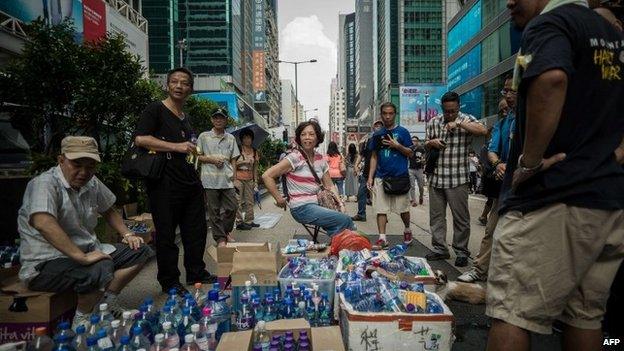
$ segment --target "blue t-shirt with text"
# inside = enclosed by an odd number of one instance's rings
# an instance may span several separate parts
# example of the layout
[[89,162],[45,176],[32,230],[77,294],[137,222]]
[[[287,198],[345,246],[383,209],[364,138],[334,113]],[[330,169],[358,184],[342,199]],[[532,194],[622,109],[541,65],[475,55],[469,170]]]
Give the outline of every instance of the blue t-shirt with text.
[[402,145],[408,148],[413,145],[410,134],[407,129],[401,126],[397,126],[390,130],[389,130],[384,127],[373,134],[370,143],[371,149],[377,153],[378,159],[377,166],[375,174],[375,178],[395,177],[404,176],[408,174],[408,158],[399,151],[390,147],[383,145],[382,141],[385,136],[389,134]]

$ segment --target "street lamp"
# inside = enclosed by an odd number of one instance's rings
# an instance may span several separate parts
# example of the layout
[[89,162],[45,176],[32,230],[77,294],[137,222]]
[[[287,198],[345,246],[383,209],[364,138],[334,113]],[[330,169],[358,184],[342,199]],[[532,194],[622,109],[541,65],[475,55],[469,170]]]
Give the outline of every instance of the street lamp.
[[[295,68],[295,99],[298,104],[298,98],[298,93],[297,68],[299,64],[306,63],[314,63],[318,61],[315,59],[310,59],[312,60],[298,61],[293,61],[277,60],[274,62],[279,63],[284,63],[293,64]],[[298,109],[297,107],[295,110],[295,121],[297,125],[299,122]]]
[[428,92],[425,92],[425,96],[424,94],[425,100],[425,122],[428,122],[427,118],[428,116],[428,100],[429,96],[430,96]]
[[177,46],[179,49],[179,53],[180,67],[183,67],[183,52],[185,49],[186,51],[188,47],[186,39],[185,38],[180,40],[179,39]]

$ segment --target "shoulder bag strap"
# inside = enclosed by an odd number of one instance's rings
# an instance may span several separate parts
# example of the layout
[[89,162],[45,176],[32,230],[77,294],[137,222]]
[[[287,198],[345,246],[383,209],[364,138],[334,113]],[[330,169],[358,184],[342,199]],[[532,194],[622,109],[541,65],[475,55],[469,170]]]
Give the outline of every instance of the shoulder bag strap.
[[306,152],[300,149],[299,151],[300,151],[307,163],[315,180],[319,185],[321,188],[322,189],[324,188],[322,183],[315,170],[308,158]]

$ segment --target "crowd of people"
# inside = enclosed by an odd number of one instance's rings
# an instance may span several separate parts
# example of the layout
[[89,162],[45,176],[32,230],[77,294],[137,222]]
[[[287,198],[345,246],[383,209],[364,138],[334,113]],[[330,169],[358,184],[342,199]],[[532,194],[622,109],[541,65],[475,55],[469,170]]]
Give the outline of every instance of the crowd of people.
[[[564,322],[564,346],[568,349],[594,349],[601,345],[601,324],[611,285],[624,256],[624,120],[618,111],[624,110],[622,78],[621,29],[588,8],[584,0],[507,0],[514,24],[525,29],[513,76],[505,77],[497,122],[489,129],[473,116],[462,112],[460,96],[451,90],[441,97],[442,113],[427,122],[424,142],[396,122],[396,105],[383,102],[371,133],[342,153],[333,141],[323,155],[318,149],[325,136],[316,120],[305,121],[296,127],[294,146],[263,174],[258,174],[259,153],[253,148],[254,134],[248,129],[236,137],[226,131],[228,113],[220,109],[211,114],[213,128],[196,136],[182,107],[193,90],[193,73],[182,67],[167,74],[167,99],[147,105],[134,133],[134,143],[163,165],[157,176],[144,180],[157,234],[153,251],[126,226],[114,206],[116,196],[94,175],[100,159],[97,142],[91,137],[69,136],[62,140],[58,164],[29,182],[18,217],[22,265],[19,276],[31,290],[58,292],[72,288],[79,296],[74,326],[82,324],[97,302],[104,301],[115,311],[117,295],[140,271],[149,258],[156,255],[158,281],[165,293],[175,287],[180,294],[186,293],[178,266],[177,227],[182,240],[186,284],[215,282],[203,259],[209,227],[218,246],[234,241],[233,229],[248,230],[259,225],[254,222],[253,200],[260,179],[279,208],[288,208],[296,222],[320,227],[330,236],[355,227],[355,222],[366,221],[369,203],[376,219],[379,249],[388,247],[386,232],[388,216],[395,213],[404,224],[403,241],[407,246],[413,242],[409,209],[424,203],[425,182],[428,195],[432,253],[425,257],[431,261],[451,258],[447,242],[447,206],[452,214],[455,267],[469,265],[470,214],[468,208],[468,195],[478,191],[488,199],[478,220],[487,227],[472,267],[457,279],[464,282],[487,281],[487,315],[493,318],[487,348],[494,350],[528,350],[530,332],[549,333],[554,319]],[[94,233],[99,215],[120,234],[121,244],[101,244]],[[475,136],[488,139],[478,156],[472,146]],[[357,214],[348,216],[344,201],[357,200]]]

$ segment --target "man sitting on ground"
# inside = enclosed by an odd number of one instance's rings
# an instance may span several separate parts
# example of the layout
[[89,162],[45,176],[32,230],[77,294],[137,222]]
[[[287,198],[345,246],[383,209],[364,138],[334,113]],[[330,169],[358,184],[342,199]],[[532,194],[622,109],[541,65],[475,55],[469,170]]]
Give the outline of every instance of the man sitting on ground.
[[[117,295],[140,271],[145,263],[154,255],[153,251],[143,243],[143,239],[137,236],[126,227],[121,216],[114,208],[115,196],[94,174],[100,158],[96,141],[89,137],[69,136],[62,140],[61,153],[58,157],[58,165],[34,178],[28,183],[18,217],[18,226],[21,242],[20,248],[21,262],[20,279],[26,283],[29,289],[36,291],[57,292],[72,290],[78,294],[78,303],[73,328],[86,323],[88,315],[99,301],[107,303],[116,317],[120,316],[121,310],[116,303]],[[121,234],[123,244],[101,244],[94,233],[99,213],[112,228]]]

